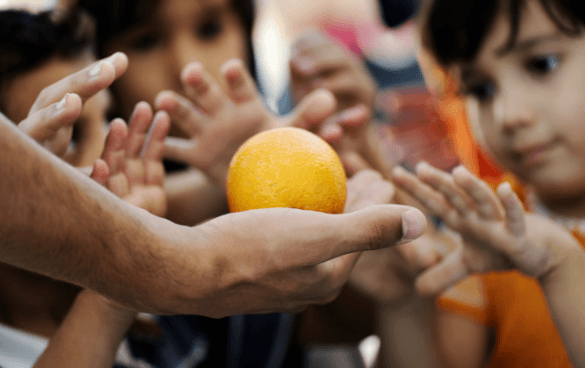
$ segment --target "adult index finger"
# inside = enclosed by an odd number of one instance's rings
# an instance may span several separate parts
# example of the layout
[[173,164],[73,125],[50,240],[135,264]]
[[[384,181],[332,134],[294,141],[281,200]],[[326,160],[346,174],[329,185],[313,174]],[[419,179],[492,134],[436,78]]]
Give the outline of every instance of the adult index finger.
[[30,110],[29,115],[59,101],[68,93],[76,94],[82,99],[82,103],[104,89],[110,86],[112,82],[124,73],[128,64],[128,58],[122,53],[116,53],[111,56],[93,63],[80,71],[70,75],[51,85],[42,90],[37,99]]

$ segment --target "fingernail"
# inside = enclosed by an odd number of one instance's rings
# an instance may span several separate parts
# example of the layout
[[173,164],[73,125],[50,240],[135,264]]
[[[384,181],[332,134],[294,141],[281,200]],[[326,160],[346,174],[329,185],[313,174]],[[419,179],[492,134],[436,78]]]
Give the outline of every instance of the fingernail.
[[117,52],[115,53],[109,57],[108,57],[107,61],[111,62],[109,63],[114,63],[118,56],[119,56],[120,52]]
[[401,175],[405,174],[406,170],[399,165],[396,165],[392,170],[392,174],[395,175]]
[[328,137],[333,136],[335,136],[341,133],[342,133],[341,128],[337,125],[330,125],[323,128],[323,135]]
[[422,168],[423,170],[429,166],[425,161],[421,161],[415,165],[415,172],[418,173],[419,173]]
[[343,120],[346,120],[358,118],[362,117],[365,112],[366,114],[366,109],[363,105],[360,105],[353,107],[346,110],[342,113]]
[[298,57],[293,61],[299,70],[306,73],[310,73],[314,69],[315,65],[315,63],[313,59],[309,57]]
[[67,94],[57,103],[56,108],[58,111],[63,109],[65,107],[67,100],[67,98],[68,94]]
[[419,211],[414,209],[410,209],[402,213],[402,234],[403,234],[401,242],[407,242],[415,239],[419,237],[424,233],[426,226],[426,220],[423,214]]
[[100,71],[102,66],[102,62],[101,62],[96,65],[89,71],[89,75],[90,77],[94,77],[98,75]]

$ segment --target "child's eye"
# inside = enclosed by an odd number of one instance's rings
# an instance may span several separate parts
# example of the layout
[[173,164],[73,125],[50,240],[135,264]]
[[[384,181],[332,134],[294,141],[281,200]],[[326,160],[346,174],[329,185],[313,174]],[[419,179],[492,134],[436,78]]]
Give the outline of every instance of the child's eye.
[[223,24],[219,18],[215,18],[205,22],[202,26],[197,29],[197,34],[201,39],[208,40],[212,39],[220,34],[223,30]]
[[496,88],[493,83],[486,82],[488,83],[483,83],[473,84],[465,88],[463,92],[464,96],[465,95],[471,96],[475,98],[479,101],[485,101],[495,96]]
[[529,71],[539,75],[544,75],[553,71],[556,70],[559,64],[559,57],[556,55],[543,55],[545,56],[540,56],[533,58],[528,61],[526,66]]
[[131,42],[131,48],[135,51],[146,51],[150,50],[155,47],[160,43],[160,38],[154,34],[148,33],[139,36],[135,38]]

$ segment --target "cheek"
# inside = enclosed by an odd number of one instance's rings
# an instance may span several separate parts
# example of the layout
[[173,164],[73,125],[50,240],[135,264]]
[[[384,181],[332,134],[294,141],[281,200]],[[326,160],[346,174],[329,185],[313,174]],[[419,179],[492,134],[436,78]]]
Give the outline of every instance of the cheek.
[[154,60],[137,60],[129,59],[129,67],[126,73],[115,82],[112,87],[112,92],[116,108],[116,115],[124,119],[128,119],[135,106],[138,102],[145,101],[152,105],[158,92],[168,89],[172,89],[172,81],[168,80],[164,71],[164,66]]
[[475,101],[471,99],[466,100],[467,113],[467,117],[470,129],[473,136],[478,145],[484,150],[493,155],[494,155],[494,150],[498,150],[498,138],[493,129],[490,129],[491,125],[489,122],[490,118],[487,113],[481,110],[479,104]]

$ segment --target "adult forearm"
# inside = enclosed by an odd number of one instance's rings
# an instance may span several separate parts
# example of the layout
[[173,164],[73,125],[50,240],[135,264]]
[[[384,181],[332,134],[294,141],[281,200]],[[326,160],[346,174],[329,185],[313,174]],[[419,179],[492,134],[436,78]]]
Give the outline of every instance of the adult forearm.
[[3,262],[102,292],[118,301],[133,300],[130,291],[144,295],[144,291],[152,288],[144,278],[145,270],[161,269],[154,263],[156,257],[148,256],[156,253],[160,243],[155,231],[164,225],[164,221],[126,204],[93,181],[42,148],[31,139],[19,132],[12,123],[0,116],[0,215],[0,258]]
[[585,349],[583,349],[583,341],[585,341],[585,299],[584,295],[585,285],[585,253],[580,249],[570,251],[568,256],[555,269],[549,273],[541,281],[542,286],[552,315],[570,358],[575,367],[585,367]]

